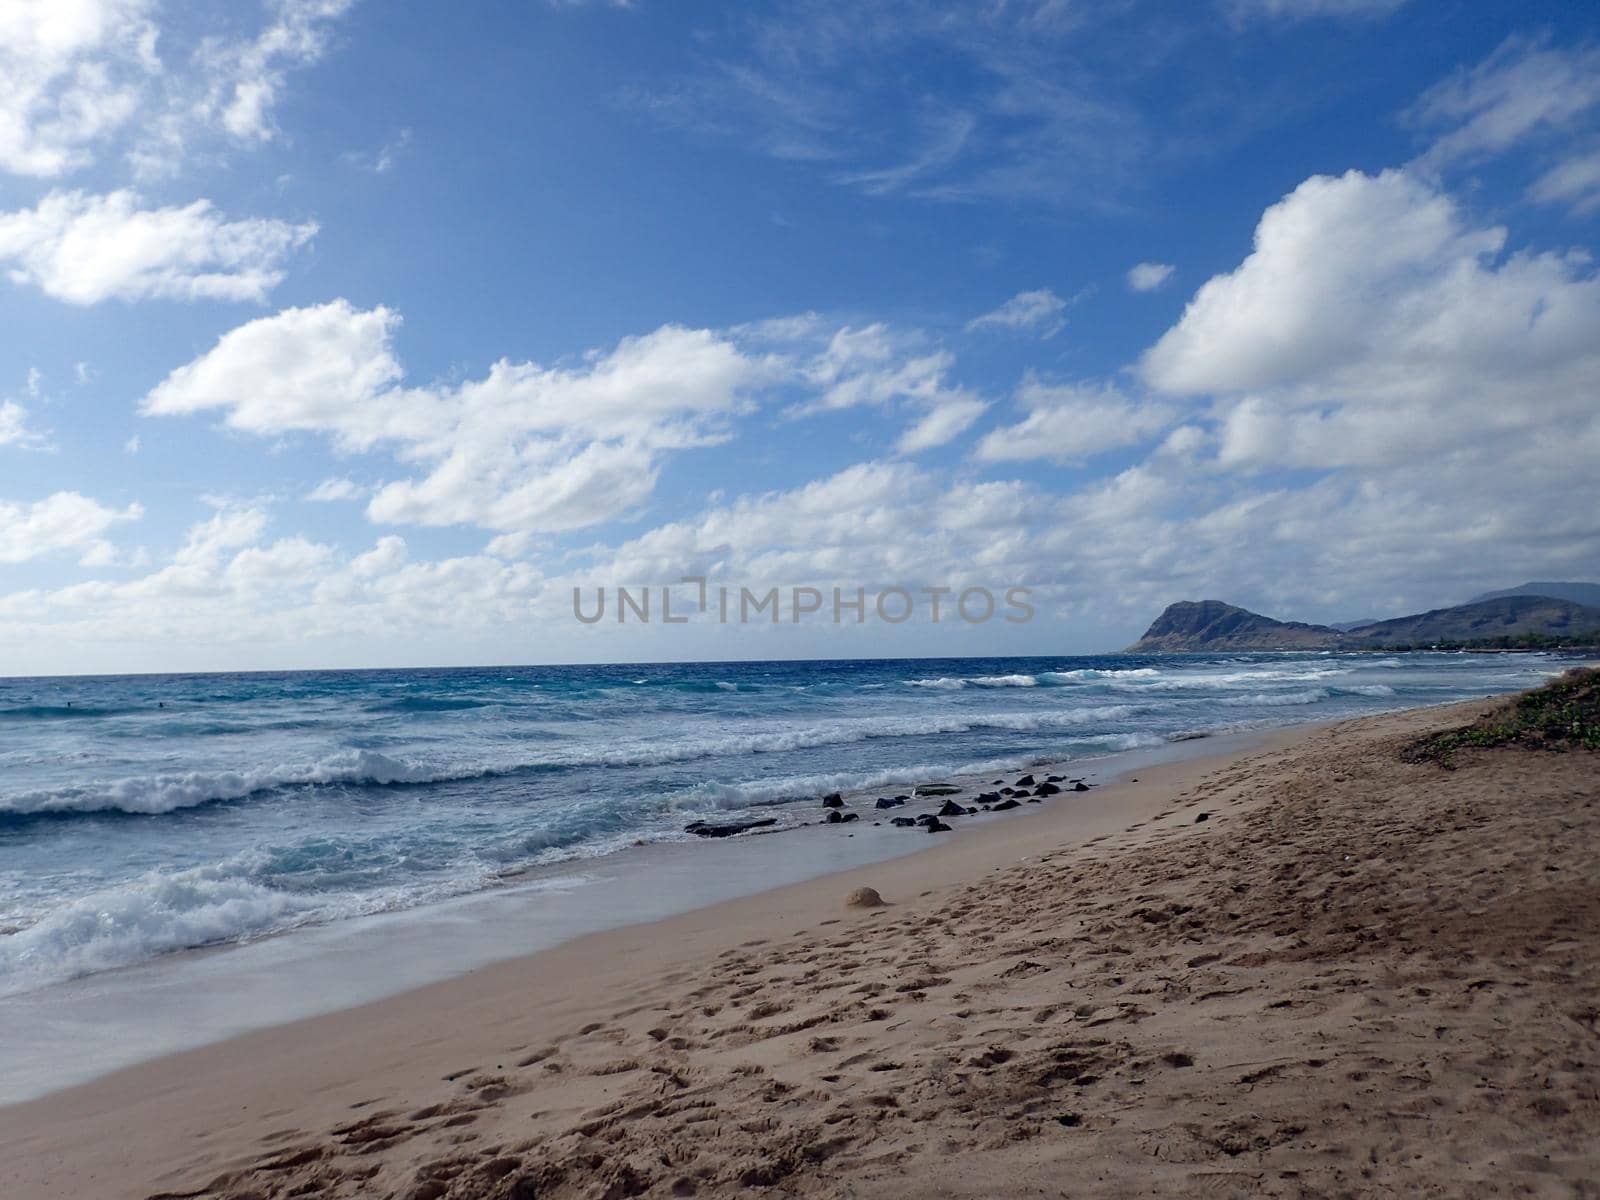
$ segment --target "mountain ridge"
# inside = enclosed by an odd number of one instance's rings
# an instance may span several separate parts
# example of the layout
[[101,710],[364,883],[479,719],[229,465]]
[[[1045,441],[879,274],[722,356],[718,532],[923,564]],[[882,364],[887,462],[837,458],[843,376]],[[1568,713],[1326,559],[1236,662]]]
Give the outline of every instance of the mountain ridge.
[[1587,606],[1600,608],[1600,583],[1577,581],[1531,581],[1515,587],[1486,592],[1472,598],[1466,603],[1517,596],[1541,596],[1563,600]]
[[1217,600],[1177,602],[1168,606],[1126,653],[1174,653],[1226,650],[1240,651],[1378,649],[1444,644],[1455,645],[1534,639],[1600,642],[1600,608],[1536,594],[1515,594],[1417,613],[1343,630],[1331,626],[1281,621]]

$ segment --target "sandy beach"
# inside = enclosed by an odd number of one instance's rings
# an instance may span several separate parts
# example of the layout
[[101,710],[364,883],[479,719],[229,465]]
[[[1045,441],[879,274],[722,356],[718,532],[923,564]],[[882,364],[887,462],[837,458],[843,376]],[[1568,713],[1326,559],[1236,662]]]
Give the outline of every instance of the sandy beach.
[[[1600,1120],[1600,883],[1591,849],[1600,842],[1600,777],[1593,755],[1506,748],[1463,752],[1453,768],[1400,761],[1399,748],[1423,733],[1464,723],[1486,706],[1476,702],[1269,734],[1245,752],[1175,763],[934,842],[925,852],[576,942],[372,1004],[153,1061],[0,1113],[0,1193],[13,1200],[67,1197],[587,1197],[725,1195],[751,1188],[798,1196],[1595,1194]],[[846,897],[869,886],[885,905],[849,908]]]

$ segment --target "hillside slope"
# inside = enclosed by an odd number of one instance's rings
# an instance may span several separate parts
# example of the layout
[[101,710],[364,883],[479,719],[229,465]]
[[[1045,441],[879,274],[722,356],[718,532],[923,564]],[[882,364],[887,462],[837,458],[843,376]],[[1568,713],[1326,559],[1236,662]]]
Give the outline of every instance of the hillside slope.
[[1364,625],[1344,632],[1331,626],[1279,621],[1221,601],[1182,601],[1169,605],[1127,653],[1150,654],[1196,652],[1364,649],[1491,644],[1517,638],[1548,638],[1600,640],[1600,609],[1546,596],[1516,595],[1450,607]]
[[1554,637],[1575,636],[1600,631],[1600,609],[1542,596],[1510,596],[1445,608],[1360,627],[1346,635],[1352,647],[1468,642],[1530,635]]
[[1515,596],[1540,596],[1563,600],[1591,607],[1600,608],[1600,583],[1572,581],[1561,582],[1551,581],[1532,581],[1516,587],[1487,592],[1473,598],[1466,603],[1472,604],[1483,601]]
[[1220,601],[1180,601],[1168,606],[1138,641],[1128,648],[1129,653],[1161,653],[1211,650],[1267,650],[1330,649],[1343,645],[1345,635],[1329,627],[1293,622],[1281,622]]

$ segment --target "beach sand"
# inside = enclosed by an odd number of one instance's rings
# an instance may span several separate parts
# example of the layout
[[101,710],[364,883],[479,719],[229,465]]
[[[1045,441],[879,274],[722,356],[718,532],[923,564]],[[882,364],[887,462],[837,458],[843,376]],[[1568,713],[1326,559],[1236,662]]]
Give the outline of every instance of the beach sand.
[[[376,1003],[139,1065],[0,1113],[0,1195],[7,1197],[589,1197],[723,1195],[754,1187],[794,1196],[1600,1195],[1600,758],[1513,748],[1461,753],[1456,770],[1398,760],[1405,740],[1476,716],[1481,702],[1273,734],[1243,753],[1176,763],[931,842],[926,852],[573,943]],[[850,909],[845,897],[870,885],[888,904]]]

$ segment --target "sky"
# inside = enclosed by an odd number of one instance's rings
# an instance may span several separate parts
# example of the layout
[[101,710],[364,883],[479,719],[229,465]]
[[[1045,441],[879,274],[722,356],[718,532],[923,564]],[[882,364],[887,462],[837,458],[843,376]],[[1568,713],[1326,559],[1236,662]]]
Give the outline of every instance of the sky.
[[[1600,579],[1600,7],[1535,0],[800,0],[683,5],[657,0],[7,0],[0,4],[0,675],[757,658],[1092,653],[1128,644],[1175,599],[1219,598],[1286,619],[1328,621],[1401,615],[1532,579]],[[572,598],[693,578],[732,588],[909,589],[920,603],[911,621],[752,620],[575,621]],[[932,619],[920,588],[1030,588],[1032,621]]]

